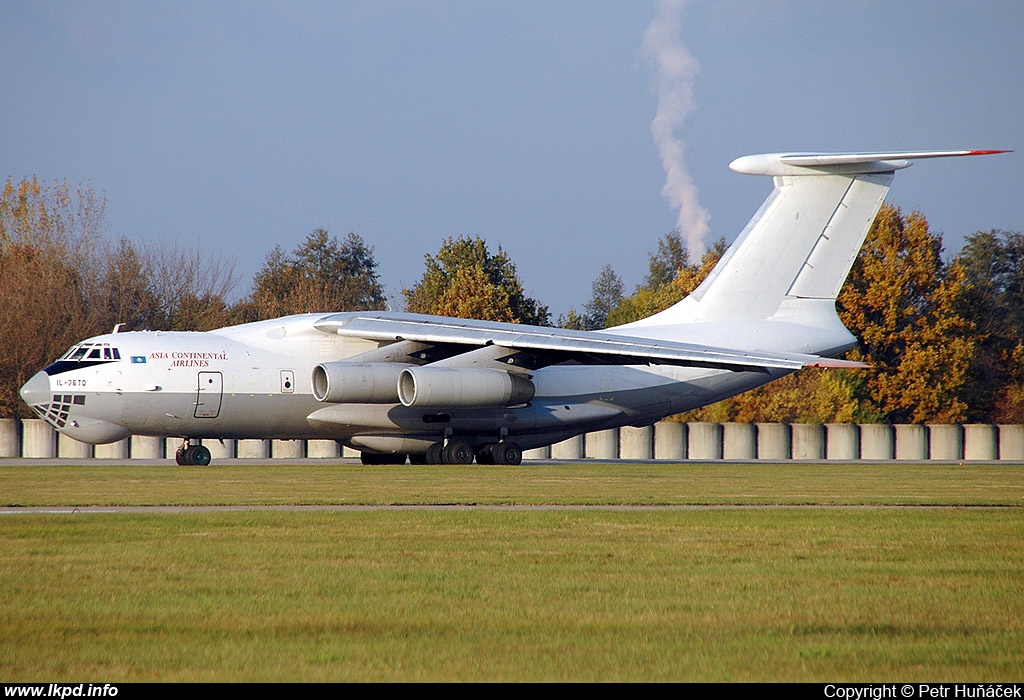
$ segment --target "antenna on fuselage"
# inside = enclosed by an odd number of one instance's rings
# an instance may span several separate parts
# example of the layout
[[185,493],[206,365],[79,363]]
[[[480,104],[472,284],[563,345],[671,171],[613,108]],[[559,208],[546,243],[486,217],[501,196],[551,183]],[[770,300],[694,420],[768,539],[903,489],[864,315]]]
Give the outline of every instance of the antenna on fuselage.
[[113,334],[116,334],[120,332],[122,328],[127,324],[123,323],[119,323],[114,326],[114,327],[112,331]]

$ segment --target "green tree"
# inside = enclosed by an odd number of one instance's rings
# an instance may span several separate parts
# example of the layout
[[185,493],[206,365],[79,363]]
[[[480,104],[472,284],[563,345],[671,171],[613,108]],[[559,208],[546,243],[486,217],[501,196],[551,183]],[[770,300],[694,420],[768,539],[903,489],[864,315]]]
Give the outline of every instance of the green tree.
[[588,330],[587,325],[587,320],[584,314],[578,313],[575,308],[571,308],[566,315],[559,315],[557,322],[558,327],[571,330]]
[[964,396],[969,405],[968,420],[1014,423],[1024,422],[1024,364],[1020,361],[1024,353],[1024,233],[993,230],[988,232],[978,232],[969,236],[956,260],[964,269],[967,288],[960,301],[959,310],[976,326],[980,346],[979,351],[969,367]]
[[514,264],[500,246],[496,254],[490,253],[485,242],[480,237],[447,238],[436,256],[425,255],[426,271],[413,287],[403,290],[407,310],[411,312],[548,326],[550,317],[548,308],[525,294]]
[[650,289],[657,289],[669,283],[677,276],[678,272],[689,264],[689,252],[683,240],[679,230],[672,230],[660,239],[657,244],[657,252],[649,254],[649,271],[641,286]]
[[314,312],[334,312],[386,308],[386,296],[378,279],[377,266],[372,251],[356,233],[349,233],[341,243],[322,227],[311,232],[304,241],[290,254],[286,254],[278,245],[269,253],[263,266],[255,278],[247,314],[261,320],[291,314]]
[[623,301],[623,283],[610,264],[605,264],[598,276],[592,283],[592,297],[584,306],[584,310],[582,314],[571,308],[567,315],[559,317],[558,325],[563,328],[574,330],[598,330],[607,327],[607,315]]
[[[728,247],[724,239],[720,239],[704,253],[699,263],[690,263],[687,249],[677,247],[682,245],[677,232],[672,231],[659,242],[659,252],[649,255],[650,268],[644,284],[639,286],[632,296],[623,298],[619,304],[609,312],[606,321],[608,328],[641,319],[668,308],[681,300],[695,289],[704,280],[724,254]],[[671,277],[664,281],[670,266],[675,266]]]

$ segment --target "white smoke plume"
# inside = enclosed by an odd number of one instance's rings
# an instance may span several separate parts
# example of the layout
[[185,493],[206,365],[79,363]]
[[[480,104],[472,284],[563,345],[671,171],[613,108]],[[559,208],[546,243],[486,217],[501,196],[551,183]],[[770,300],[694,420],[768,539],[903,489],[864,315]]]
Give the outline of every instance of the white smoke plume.
[[677,135],[686,118],[695,108],[693,92],[694,83],[699,72],[699,63],[682,44],[680,38],[683,10],[687,0],[659,0],[656,15],[645,32],[643,42],[643,53],[654,65],[658,107],[651,128],[654,142],[659,152],[667,177],[661,193],[673,209],[679,208],[677,227],[687,244],[692,260],[698,260],[705,248],[704,240],[709,231],[709,214],[698,202],[697,190],[687,170],[684,155],[685,142]]

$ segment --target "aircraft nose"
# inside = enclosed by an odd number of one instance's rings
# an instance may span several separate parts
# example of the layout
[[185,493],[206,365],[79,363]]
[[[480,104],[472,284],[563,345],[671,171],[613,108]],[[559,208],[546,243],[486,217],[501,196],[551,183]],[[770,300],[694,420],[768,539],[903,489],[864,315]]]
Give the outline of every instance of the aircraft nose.
[[44,371],[38,372],[23,385],[20,390],[20,394],[23,400],[31,406],[43,404],[48,404],[52,398],[50,382],[50,377]]

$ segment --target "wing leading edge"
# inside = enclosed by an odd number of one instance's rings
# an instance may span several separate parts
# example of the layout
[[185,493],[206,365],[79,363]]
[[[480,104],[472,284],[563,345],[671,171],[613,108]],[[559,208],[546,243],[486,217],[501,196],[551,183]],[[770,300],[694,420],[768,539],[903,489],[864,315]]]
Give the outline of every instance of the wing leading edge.
[[315,328],[324,332],[379,341],[410,341],[431,344],[463,345],[469,348],[496,346],[513,350],[556,354],[564,360],[573,359],[586,363],[601,362],[620,364],[664,364],[722,369],[733,371],[751,371],[764,372],[770,369],[797,370],[805,367],[866,368],[866,364],[805,354],[740,351],[688,343],[649,339],[595,331],[581,331],[507,323],[390,312],[353,312],[328,315],[316,322]]

